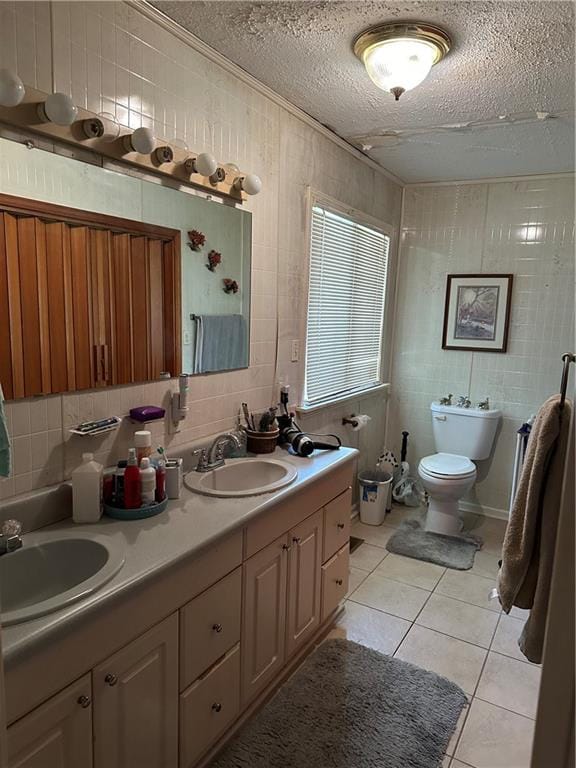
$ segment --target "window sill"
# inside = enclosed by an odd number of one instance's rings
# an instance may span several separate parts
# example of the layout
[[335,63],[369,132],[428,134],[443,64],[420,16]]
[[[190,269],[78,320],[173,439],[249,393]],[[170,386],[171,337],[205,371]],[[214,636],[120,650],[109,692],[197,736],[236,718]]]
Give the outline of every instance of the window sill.
[[312,413],[326,408],[330,408],[349,401],[363,399],[378,393],[384,393],[389,391],[390,387],[390,383],[384,383],[374,387],[354,393],[344,395],[340,397],[331,400],[316,404],[308,405],[301,405],[296,407],[297,413],[304,414]]

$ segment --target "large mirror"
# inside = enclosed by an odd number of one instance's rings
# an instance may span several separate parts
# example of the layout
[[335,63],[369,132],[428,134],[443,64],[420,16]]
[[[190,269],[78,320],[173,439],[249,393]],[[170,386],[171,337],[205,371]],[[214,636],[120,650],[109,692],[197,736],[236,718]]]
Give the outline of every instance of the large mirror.
[[181,373],[206,373],[247,367],[249,360],[251,214],[223,201],[207,199],[187,189],[174,188],[164,179],[147,180],[38,149],[30,150],[20,143],[0,139],[0,379],[7,399],[152,380]]

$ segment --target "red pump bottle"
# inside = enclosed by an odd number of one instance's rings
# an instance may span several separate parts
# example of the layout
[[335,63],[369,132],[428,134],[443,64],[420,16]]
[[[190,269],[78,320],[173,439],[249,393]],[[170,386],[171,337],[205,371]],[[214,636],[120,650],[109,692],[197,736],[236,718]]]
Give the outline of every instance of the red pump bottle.
[[130,448],[129,453],[127,466],[124,475],[124,504],[125,508],[130,509],[140,508],[141,504],[140,471],[137,462],[136,448]]

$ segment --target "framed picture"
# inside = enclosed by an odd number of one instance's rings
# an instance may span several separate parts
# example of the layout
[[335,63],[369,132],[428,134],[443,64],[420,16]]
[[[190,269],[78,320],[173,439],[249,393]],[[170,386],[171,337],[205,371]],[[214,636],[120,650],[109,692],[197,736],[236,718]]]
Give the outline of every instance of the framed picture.
[[513,274],[452,274],[447,277],[442,349],[494,352],[505,352],[507,347],[510,313],[510,306],[513,278]]

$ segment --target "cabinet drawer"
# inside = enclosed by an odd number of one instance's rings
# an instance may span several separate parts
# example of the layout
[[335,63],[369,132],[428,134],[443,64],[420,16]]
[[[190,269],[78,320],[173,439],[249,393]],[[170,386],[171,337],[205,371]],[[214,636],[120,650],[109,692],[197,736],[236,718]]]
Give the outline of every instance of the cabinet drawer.
[[322,567],[322,622],[337,608],[339,604],[345,597],[348,590],[349,570],[349,544],[346,544],[326,563]]
[[240,708],[240,651],[238,645],[215,666],[199,679],[180,696],[180,768],[191,768],[205,751],[210,748],[238,716]]
[[323,562],[329,559],[349,541],[351,524],[351,513],[352,493],[350,488],[325,506],[324,513],[324,530],[323,553]]
[[180,612],[180,691],[188,686],[218,659],[240,641],[242,571],[241,566],[183,607]]

